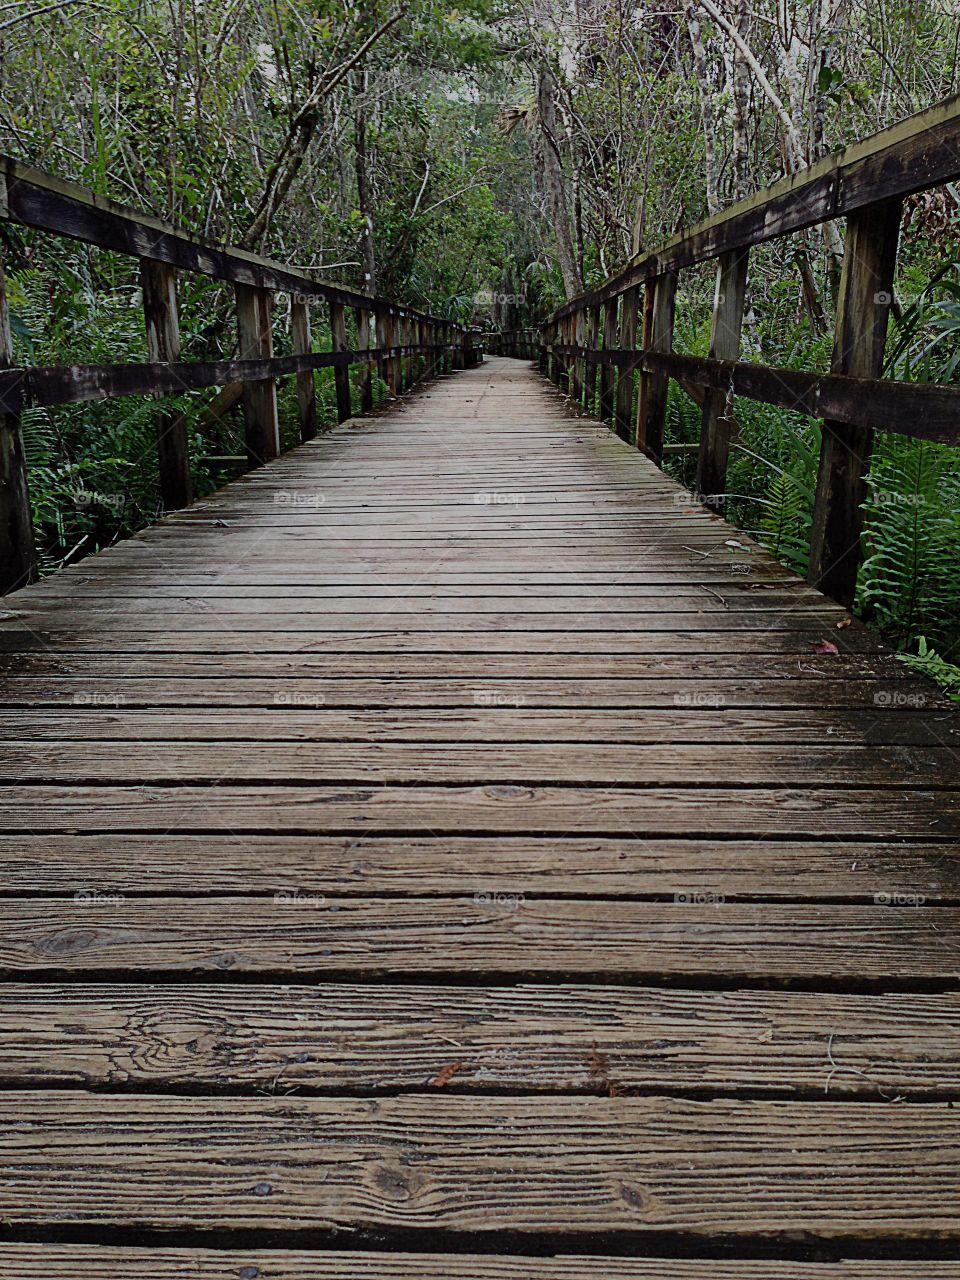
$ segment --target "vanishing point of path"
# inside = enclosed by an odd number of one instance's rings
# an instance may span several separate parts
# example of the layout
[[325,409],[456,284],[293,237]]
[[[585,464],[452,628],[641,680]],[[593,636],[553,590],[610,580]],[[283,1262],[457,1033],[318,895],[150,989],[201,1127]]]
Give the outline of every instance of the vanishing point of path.
[[4,601],[0,629],[0,1079],[0,1269],[33,1280],[954,1280],[960,1275],[960,719],[839,608],[787,572],[597,423],[572,417],[549,385],[521,362],[498,359],[434,382],[390,414],[340,427],[138,536]]

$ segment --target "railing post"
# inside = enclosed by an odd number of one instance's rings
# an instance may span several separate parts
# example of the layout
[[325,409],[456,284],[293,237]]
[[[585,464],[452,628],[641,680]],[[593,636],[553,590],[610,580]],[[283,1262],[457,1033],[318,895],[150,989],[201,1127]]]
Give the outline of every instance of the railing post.
[[417,346],[421,348],[416,359],[416,378],[417,382],[423,381],[427,372],[427,363],[426,354],[422,349],[425,344],[427,328],[426,323],[418,317],[414,323],[414,328]]
[[[275,379],[267,378],[243,383],[243,396],[246,447],[249,468],[259,467],[277,457],[279,453],[279,433]],[[238,283],[235,287],[237,310],[239,356],[241,360],[259,360],[273,358],[273,345],[271,313],[272,299],[269,291],[261,287]]]
[[[602,364],[600,371],[600,418],[607,422],[612,420],[614,413],[614,392],[616,372],[614,365]],[[618,348],[618,297],[614,297],[606,301],[603,307],[603,350],[610,351]]]
[[[370,361],[364,361],[360,367],[360,388],[361,412],[365,414],[370,413],[373,408],[373,396],[372,373]],[[355,313],[355,319],[357,335],[357,346],[360,353],[368,351],[371,347],[371,339],[370,312],[364,308],[356,308]]]
[[[317,434],[317,415],[314,370],[304,370],[296,374],[299,429],[301,442],[315,438]],[[294,298],[291,305],[291,329],[292,347],[295,354],[310,354],[312,350],[312,343],[309,308],[306,302]]]
[[[377,347],[382,351],[388,350],[392,344],[392,322],[389,314],[378,310],[375,318]],[[381,355],[378,359],[378,363],[380,378],[387,386],[388,395],[393,395],[395,390],[394,379],[393,361],[386,355]]]
[[[622,365],[619,370],[616,398],[615,426],[618,437],[629,442],[632,434],[633,413],[634,369]],[[619,344],[622,349],[632,352],[636,346],[639,305],[639,287],[633,286],[625,291],[622,297]]]
[[[570,369],[571,397],[582,403],[584,382],[583,384],[584,361],[582,356],[576,355],[571,358]],[[571,318],[572,340],[577,347],[583,347],[584,329],[584,318],[582,310],[578,310]]]
[[[642,370],[640,377],[640,388],[637,423],[637,447],[660,466],[662,458],[669,378],[665,373]],[[667,272],[650,282],[645,289],[643,351],[666,352],[672,350],[677,275],[673,272]]]
[[[600,306],[592,306],[586,309],[585,326],[585,346],[589,353],[596,353],[599,349],[600,319]],[[592,415],[596,412],[597,383],[599,367],[597,361],[588,357],[586,363],[584,401],[587,412]]]
[[[566,363],[567,393],[571,398],[575,398],[576,374],[575,376],[576,356],[571,354],[567,356]],[[574,313],[567,317],[567,328],[566,341],[569,346],[575,347],[577,336],[577,317]]]
[[[180,359],[181,347],[177,305],[176,269],[168,264],[148,259],[140,259],[140,274],[149,361],[157,363],[174,363]],[[174,510],[189,506],[193,499],[187,423],[184,415],[158,409],[154,415],[157,443],[160,496],[164,509]]]
[[537,355],[538,365],[541,374],[545,376],[548,370],[548,356],[547,349],[549,326],[544,326],[538,331],[539,345]]
[[[5,404],[0,400],[0,595],[30,584],[36,577],[36,555],[19,404]],[[0,262],[0,369],[13,367],[13,347],[3,268]]]
[[[350,418],[352,413],[349,365],[337,365],[334,369],[334,375],[338,422],[343,422]],[[347,351],[346,318],[343,304],[331,301],[330,306],[331,340],[331,350],[336,353]]]
[[[902,215],[902,202],[898,197],[862,209],[848,217],[831,371],[853,377],[876,378],[881,376]],[[822,427],[822,440],[812,526],[808,581],[845,606],[853,602],[861,554],[862,512],[873,437],[872,428],[825,421]]]
[[[739,358],[746,293],[749,253],[748,249],[735,249],[722,255],[718,262],[709,354],[711,358],[726,361],[735,361]],[[731,397],[722,389],[707,387],[704,392],[701,432],[696,486],[702,500],[716,499],[725,492],[728,461],[734,423],[729,402]]]

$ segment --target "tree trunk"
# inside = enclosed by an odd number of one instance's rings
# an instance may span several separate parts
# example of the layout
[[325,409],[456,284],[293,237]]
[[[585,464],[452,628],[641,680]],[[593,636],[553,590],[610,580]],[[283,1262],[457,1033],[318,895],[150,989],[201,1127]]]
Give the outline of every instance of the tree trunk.
[[688,0],[686,7],[687,24],[693,53],[695,70],[700,89],[701,109],[704,143],[704,158],[707,208],[710,215],[719,211],[721,204],[718,192],[716,152],[716,131],[713,96],[709,80],[706,54],[699,20],[693,0]]
[[355,171],[359,210],[363,221],[360,246],[363,271],[364,292],[372,296],[376,295],[377,281],[375,239],[374,202],[370,179],[367,140],[366,94],[368,85],[368,73],[364,68],[357,76],[354,117],[355,159]]
[[583,285],[573,244],[560,150],[557,135],[556,82],[550,67],[544,66],[540,73],[538,87],[538,112],[536,145],[540,161],[540,170],[547,210],[554,228],[566,297],[571,298],[582,291]]

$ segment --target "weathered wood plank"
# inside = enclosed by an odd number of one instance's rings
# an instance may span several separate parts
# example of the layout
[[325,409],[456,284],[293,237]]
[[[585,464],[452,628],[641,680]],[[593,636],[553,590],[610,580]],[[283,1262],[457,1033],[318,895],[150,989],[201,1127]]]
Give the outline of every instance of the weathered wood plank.
[[359,709],[288,705],[259,708],[218,708],[215,724],[189,708],[132,708],[118,704],[0,709],[0,724],[7,735],[26,741],[123,741],[140,740],[198,742],[242,740],[268,742],[407,742],[443,744],[456,743],[544,743],[564,741],[640,744],[713,742],[726,737],[760,745],[816,745],[828,740],[837,745],[955,747],[960,730],[955,717],[927,716],[922,710],[878,710],[866,720],[860,715],[810,709],[742,709],[695,706],[673,709],[579,709],[572,729],[568,710],[497,706],[466,708]]
[[0,814],[0,829],[7,831],[133,831],[180,830],[335,831],[573,833],[745,836],[751,835],[859,837],[889,839],[957,839],[960,829],[960,791],[913,791],[750,788],[529,787],[494,784],[484,787],[401,787],[371,782],[349,788],[327,787],[90,787],[24,786],[5,789],[6,814]]
[[412,836],[237,835],[167,832],[149,835],[121,834],[0,835],[0,887],[6,894],[159,893],[218,896],[228,884],[237,892],[266,894],[293,889],[314,893],[447,895],[485,892],[548,896],[673,896],[679,884],[691,893],[774,900],[795,898],[872,902],[879,896],[904,903],[921,897],[928,904],[960,901],[960,854],[954,846],[913,840],[892,845],[882,840],[796,841],[763,838],[716,841],[628,834],[620,837]]
[[10,1093],[0,1098],[0,1146],[8,1176],[0,1185],[0,1214],[12,1226],[64,1224],[123,1227],[322,1229],[369,1227],[461,1230],[490,1240],[516,1234],[685,1231],[702,1239],[780,1238],[800,1232],[825,1238],[898,1236],[955,1240],[960,1233],[960,1116],[946,1105],[834,1103],[824,1124],[822,1104],[718,1101],[701,1103],[655,1098],[391,1098],[381,1099],[114,1097],[106,1109],[101,1098],[84,1093]]
[[187,973],[283,974],[604,975],[657,982],[677,978],[734,981],[956,983],[960,978],[960,908],[915,905],[755,904],[701,902],[683,885],[678,884],[671,902],[531,899],[485,890],[453,899],[313,898],[292,888],[269,898],[216,897],[108,900],[92,889],[68,901],[24,898],[0,901],[0,969],[9,974],[127,972],[142,974]]
[[[35,782],[92,784],[117,783],[215,782],[225,777],[233,783],[348,783],[360,777],[383,783],[443,782],[592,785],[618,779],[672,786],[812,786],[913,789],[954,788],[958,784],[956,764],[940,747],[768,746],[706,742],[702,744],[516,744],[504,739],[492,745],[420,742],[388,744],[344,741],[314,744],[274,742],[267,757],[251,752],[249,744],[224,741],[193,743],[140,740],[133,754],[128,743],[99,742],[93,753],[88,740],[43,743],[6,739],[0,745],[0,783]],[[497,691],[490,699],[510,702],[510,691]]]
[[960,1263],[949,1261],[842,1261],[834,1263],[779,1261],[653,1259],[555,1254],[544,1258],[518,1255],[332,1251],[328,1253],[273,1249],[221,1250],[40,1244],[0,1244],[0,1267],[24,1280],[233,1280],[261,1276],[274,1280],[960,1280]]
[[0,1076],[6,1087],[52,1086],[227,1087],[266,1091],[299,1089],[386,1092],[399,1089],[426,1089],[452,1060],[462,1064],[444,1087],[451,1092],[490,1090],[527,1092],[730,1091],[874,1098],[960,1097],[960,998],[957,994],[868,996],[766,991],[705,992],[581,985],[499,987],[350,985],[281,986],[39,985],[8,984],[0,1014]]
[[[867,716],[890,707],[950,715],[946,702],[925,681],[900,679],[886,686],[868,681],[819,680],[812,677],[792,679],[738,679],[698,681],[693,677],[643,680],[598,679],[485,681],[481,679],[438,677],[327,678],[304,675],[254,677],[221,672],[215,675],[178,675],[163,677],[65,675],[41,678],[8,673],[0,686],[0,707],[187,707],[191,706],[273,708],[280,714],[286,708],[456,708],[471,709],[488,705],[516,708],[617,709],[745,709],[832,708],[839,713],[855,710]],[[233,631],[256,636],[256,630],[233,626]]]

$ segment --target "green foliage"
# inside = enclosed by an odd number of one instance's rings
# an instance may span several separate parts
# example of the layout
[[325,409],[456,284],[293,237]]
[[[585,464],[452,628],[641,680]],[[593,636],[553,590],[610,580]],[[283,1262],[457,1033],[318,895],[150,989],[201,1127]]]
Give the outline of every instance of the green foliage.
[[899,657],[910,669],[932,680],[954,700],[960,701],[960,666],[947,661],[930,646],[925,635],[918,638],[918,652],[914,654],[900,653]]
[[869,478],[865,538],[867,553],[860,575],[859,603],[865,614],[893,638],[898,645],[907,645],[920,633],[931,636],[936,643],[954,646],[960,639],[960,483],[960,470],[952,450],[928,442],[883,435],[876,444]]

